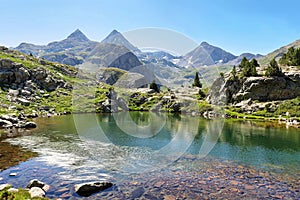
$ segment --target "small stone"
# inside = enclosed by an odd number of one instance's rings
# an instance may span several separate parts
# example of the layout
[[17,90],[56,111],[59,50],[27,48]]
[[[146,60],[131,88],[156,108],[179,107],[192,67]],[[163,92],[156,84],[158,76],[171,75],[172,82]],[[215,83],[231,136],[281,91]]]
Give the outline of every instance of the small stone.
[[233,185],[239,185],[239,182],[237,181],[231,181],[230,183]]
[[9,176],[17,176],[17,173],[10,173]]
[[23,98],[17,98],[17,101],[21,104],[25,106],[29,106],[31,102],[30,101]]
[[45,197],[45,193],[41,188],[37,187],[32,187],[29,191],[31,198],[40,197],[38,198]]
[[1,184],[0,187],[0,191],[5,190],[3,189],[8,188],[12,186],[9,184]]
[[138,185],[138,182],[134,181],[132,181],[131,184],[134,185]]
[[247,190],[254,190],[256,188],[254,186],[250,185],[246,185],[243,187]]
[[176,200],[176,197],[172,195],[165,195],[164,198],[164,200]]
[[164,182],[162,181],[160,181],[154,184],[156,185],[153,186],[160,188],[163,184],[164,186]]

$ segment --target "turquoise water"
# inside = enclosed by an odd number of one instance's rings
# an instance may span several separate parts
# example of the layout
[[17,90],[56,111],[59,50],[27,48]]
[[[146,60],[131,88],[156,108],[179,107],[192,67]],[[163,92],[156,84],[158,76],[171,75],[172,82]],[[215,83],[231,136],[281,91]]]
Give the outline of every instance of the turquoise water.
[[[89,181],[108,180],[116,182],[135,174],[167,169],[183,157],[189,155],[193,156],[200,160],[206,158],[228,161],[248,166],[252,166],[259,170],[264,170],[276,173],[289,174],[299,177],[300,169],[300,134],[298,129],[274,128],[257,126],[251,122],[237,122],[218,120],[207,120],[200,118],[181,115],[170,115],[133,112],[133,113],[105,114],[87,114],[60,116],[49,118],[37,118],[38,128],[33,130],[31,134],[14,138],[9,138],[5,141],[22,147],[38,153],[38,157],[31,159],[16,166],[0,172],[1,182],[7,181],[22,188],[33,178],[37,178],[48,183],[53,186],[49,195],[59,196],[56,190],[67,185],[75,183]],[[7,175],[12,172],[18,172],[17,177],[12,178]],[[177,163],[178,170],[182,169]],[[182,167],[186,166],[183,162]]]

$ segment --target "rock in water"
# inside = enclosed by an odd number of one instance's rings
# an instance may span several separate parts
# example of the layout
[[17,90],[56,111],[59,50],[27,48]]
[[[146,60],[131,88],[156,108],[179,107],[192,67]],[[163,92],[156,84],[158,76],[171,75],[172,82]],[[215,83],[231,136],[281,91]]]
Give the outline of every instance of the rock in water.
[[50,188],[50,186],[36,179],[31,180],[30,182],[26,187],[30,189],[34,187],[36,187],[40,188],[44,191],[47,192]]
[[132,199],[139,198],[144,194],[144,188],[143,187],[139,187],[137,188],[133,191],[131,195]]
[[87,197],[97,192],[102,191],[109,188],[113,186],[113,184],[109,182],[97,182],[93,183],[87,183],[77,184],[74,186],[75,190],[75,192],[81,196]]
[[24,126],[24,128],[36,128],[37,127],[36,123],[31,121],[32,122],[26,122]]
[[45,197],[45,193],[44,190],[40,189],[42,188],[36,187],[32,187],[29,191],[31,198],[39,197],[40,198]]
[[33,187],[43,188],[45,185],[46,184],[36,179],[34,179],[30,181],[30,182],[26,187],[30,189]]

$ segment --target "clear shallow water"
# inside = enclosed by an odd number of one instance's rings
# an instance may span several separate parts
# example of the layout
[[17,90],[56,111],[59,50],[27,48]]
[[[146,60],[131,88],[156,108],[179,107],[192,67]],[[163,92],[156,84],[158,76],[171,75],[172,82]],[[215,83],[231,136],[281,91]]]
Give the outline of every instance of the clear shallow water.
[[[197,171],[200,167],[201,159],[205,157],[220,162],[227,161],[253,167],[258,170],[264,170],[286,175],[292,175],[298,177],[300,173],[300,137],[299,130],[293,129],[265,128],[256,126],[248,122],[237,122],[211,121],[194,117],[171,115],[156,116],[149,113],[125,113],[115,115],[109,114],[93,115],[95,114],[62,116],[50,118],[37,118],[38,128],[32,131],[32,134],[15,138],[6,139],[6,142],[20,146],[40,154],[38,156],[16,166],[0,172],[1,182],[10,182],[16,187],[25,187],[29,180],[35,178],[44,181],[52,186],[48,194],[49,197],[61,196],[69,189],[68,194],[76,197],[71,186],[79,182],[106,180],[111,181],[117,185],[139,174],[144,174],[168,170],[182,171],[188,169]],[[179,157],[192,156],[197,159],[187,160]],[[17,177],[9,177],[10,172],[18,172]],[[153,119],[156,123],[150,123]]]

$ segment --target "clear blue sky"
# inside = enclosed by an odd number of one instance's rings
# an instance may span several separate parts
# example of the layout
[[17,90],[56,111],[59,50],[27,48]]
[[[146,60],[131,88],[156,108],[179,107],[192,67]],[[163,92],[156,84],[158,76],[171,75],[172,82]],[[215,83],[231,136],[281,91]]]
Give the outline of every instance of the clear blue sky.
[[198,43],[204,41],[222,48],[237,55],[244,52],[258,53],[265,54],[280,47],[300,38],[300,1],[294,0],[277,1],[272,0],[169,0],[49,0],[0,0],[1,14],[0,44],[11,47],[23,42],[28,42],[38,44],[44,44],[63,39],[77,28],[81,30],[92,40],[100,41],[114,29],[124,32],[133,29],[148,27],[158,27],[176,30],[192,38]]

